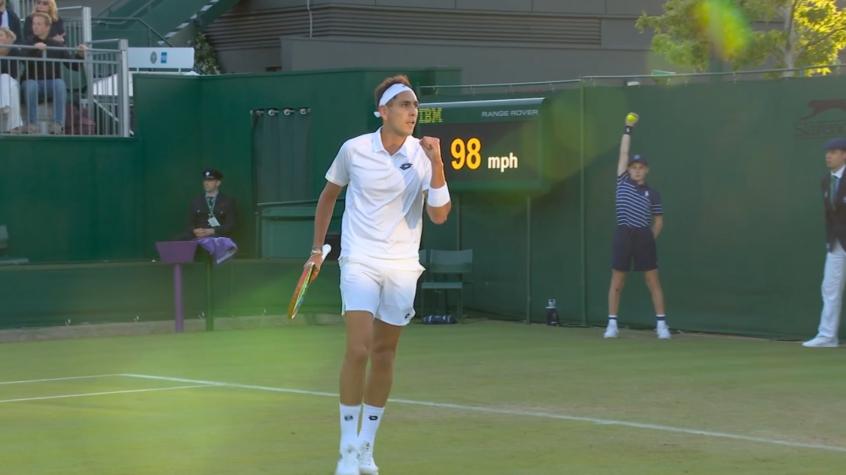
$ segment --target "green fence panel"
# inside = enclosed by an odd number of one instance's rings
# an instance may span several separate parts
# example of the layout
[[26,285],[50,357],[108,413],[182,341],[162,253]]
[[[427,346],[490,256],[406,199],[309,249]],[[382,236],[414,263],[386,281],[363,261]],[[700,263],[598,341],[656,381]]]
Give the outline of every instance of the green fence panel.
[[312,168],[309,163],[312,157],[308,150],[310,131],[310,108],[295,108],[280,109],[273,108],[253,115],[253,152],[252,157],[255,173],[254,178],[256,198],[254,202],[259,203],[310,200],[314,195],[311,184]]
[[[819,180],[825,171],[821,146],[829,137],[846,134],[846,113],[834,98],[842,96],[845,78],[829,77],[698,84],[674,87],[608,87],[586,84],[581,91],[564,91],[549,98],[544,112],[546,161],[550,166],[552,189],[532,200],[531,313],[533,320],[542,320],[546,298],[556,297],[564,319],[602,325],[607,317],[607,294],[610,277],[611,239],[615,225],[614,177],[624,114],[634,109],[643,119],[634,136],[632,151],[648,156],[652,168],[649,183],[663,194],[666,227],[659,241],[660,267],[672,326],[682,329],[786,337],[813,335],[820,311],[819,287],[824,253],[822,209],[819,200]],[[463,248],[476,248],[484,283],[475,286],[469,306],[489,312],[511,314],[519,310],[526,295],[514,290],[525,286],[523,217],[516,203],[507,208],[501,202],[515,196],[499,197],[462,207],[462,240]],[[620,320],[635,326],[654,326],[654,311],[641,276],[634,274],[624,292]],[[493,242],[508,243],[504,250],[494,249]],[[430,240],[440,231],[429,225]]]
[[[585,152],[595,158],[586,169],[587,194],[587,258],[589,315],[594,323],[604,319],[608,272],[598,264],[608,260],[613,222],[613,181],[620,120],[628,109],[642,112],[642,123],[634,137],[634,150],[651,158],[651,184],[661,191],[665,204],[665,232],[658,244],[671,321],[678,327],[701,330],[778,335],[813,334],[820,309],[819,287],[824,251],[822,211],[819,200],[819,180],[825,170],[821,145],[829,134],[806,134],[811,102],[840,95],[844,84],[843,78],[810,79],[694,85],[681,88],[626,88],[624,97],[601,88],[586,88],[586,108],[609,121],[597,124],[597,138]],[[653,319],[646,291],[638,284],[624,293],[624,319],[648,325]],[[813,118],[811,122],[846,121],[844,111],[832,110]]]
[[[614,226],[613,179],[624,113],[635,109],[643,119],[634,136],[633,151],[651,158],[650,183],[663,194],[667,223],[658,247],[671,324],[680,329],[791,337],[813,334],[820,309],[819,287],[824,256],[822,215],[818,186],[825,169],[820,145],[831,136],[846,135],[846,112],[839,106],[846,79],[837,77],[706,83],[681,86],[605,87],[591,84],[549,95],[542,112],[544,168],[550,188],[530,195],[512,192],[456,194],[454,213],[445,226],[424,226],[425,248],[474,248],[476,262],[466,297],[468,307],[523,320],[529,298],[531,319],[541,321],[546,298],[556,298],[565,322],[599,324],[605,321],[611,242]],[[208,165],[224,170],[224,190],[238,199],[240,257],[255,256],[257,238],[251,109],[308,107],[312,110],[304,186],[316,198],[324,183],[323,176],[343,140],[376,129],[371,91],[388,70],[339,71],[194,78],[140,76],[135,82],[135,139],[8,137],[0,141],[0,223],[10,226],[10,255],[39,262],[155,258],[154,241],[173,237],[185,228],[188,201],[200,191],[199,172]],[[633,276],[623,296],[621,322],[649,327],[655,318],[641,276]],[[239,291],[235,282],[221,305],[258,312],[249,286]],[[454,70],[411,71],[413,81],[433,83],[454,80]],[[293,249],[307,232],[289,236],[280,231],[278,249]],[[36,316],[43,302],[29,297]],[[29,320],[25,306],[14,311]],[[109,313],[86,307],[83,312]]]
[[9,254],[37,261],[93,260],[137,257],[141,252],[143,230],[138,218],[143,209],[143,189],[139,178],[142,168],[136,141],[124,139],[58,138],[47,140],[31,137],[4,137],[0,142],[0,223],[8,225],[10,237]]
[[[0,299],[4,304],[0,309],[0,328],[13,328],[110,323],[123,323],[170,320],[174,318],[172,272],[172,266],[150,262],[117,262],[105,264],[28,265],[0,267]],[[237,316],[284,315],[292,292],[302,269],[302,259],[270,259],[264,260],[242,259],[230,261],[212,269],[212,305],[215,318]],[[305,312],[338,312],[340,308],[339,269],[336,263],[327,263],[312,287],[303,308]],[[201,257],[197,262],[183,266],[183,298],[185,319],[195,319],[206,313],[206,265]]]

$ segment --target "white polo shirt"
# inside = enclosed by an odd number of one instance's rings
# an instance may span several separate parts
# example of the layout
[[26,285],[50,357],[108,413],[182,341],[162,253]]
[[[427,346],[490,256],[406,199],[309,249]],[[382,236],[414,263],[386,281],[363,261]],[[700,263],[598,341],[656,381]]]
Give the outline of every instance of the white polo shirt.
[[429,187],[432,173],[430,162],[416,138],[408,137],[402,147],[392,156],[386,151],[381,141],[380,130],[350,139],[343,144],[326,175],[327,180],[339,186],[348,186],[342,224],[342,247],[341,258],[369,261],[373,259],[386,260],[400,267],[419,268],[419,253],[425,194]]

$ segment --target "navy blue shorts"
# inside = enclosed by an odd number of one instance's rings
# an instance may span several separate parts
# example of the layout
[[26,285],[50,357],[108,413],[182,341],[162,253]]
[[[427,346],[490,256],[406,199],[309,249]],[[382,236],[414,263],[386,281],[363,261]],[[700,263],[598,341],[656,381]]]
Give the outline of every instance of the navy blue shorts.
[[656,243],[650,228],[633,228],[625,226],[617,226],[613,239],[613,246],[612,269],[623,272],[636,271],[650,271],[658,268]]

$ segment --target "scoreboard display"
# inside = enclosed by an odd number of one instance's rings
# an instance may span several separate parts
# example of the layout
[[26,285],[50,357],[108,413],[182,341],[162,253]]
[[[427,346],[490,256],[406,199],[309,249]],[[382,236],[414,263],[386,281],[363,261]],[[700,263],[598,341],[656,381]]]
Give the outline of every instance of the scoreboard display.
[[421,104],[419,108],[417,137],[432,136],[440,139],[447,180],[451,191],[534,191],[542,189],[544,185],[541,163],[540,128],[539,122],[540,110],[543,98],[525,98],[517,99],[444,102]]

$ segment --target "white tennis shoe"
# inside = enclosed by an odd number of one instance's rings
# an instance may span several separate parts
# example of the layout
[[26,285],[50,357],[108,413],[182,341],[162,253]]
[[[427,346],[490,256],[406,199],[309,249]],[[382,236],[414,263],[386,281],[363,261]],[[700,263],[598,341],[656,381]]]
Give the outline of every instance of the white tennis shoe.
[[606,339],[617,338],[619,335],[618,328],[616,322],[609,322],[605,331],[602,337]]
[[835,348],[839,346],[839,341],[835,338],[829,338],[818,336],[803,343],[802,346],[808,348]]
[[368,442],[364,442],[359,446],[358,466],[361,475],[378,475],[379,470],[373,458],[373,446]]
[[657,325],[656,330],[657,335],[659,339],[663,340],[667,340],[671,339],[671,333],[669,328],[666,324],[662,322]]
[[354,445],[348,445],[343,448],[340,453],[340,457],[337,464],[335,475],[361,475],[359,468],[359,453],[357,449]]

